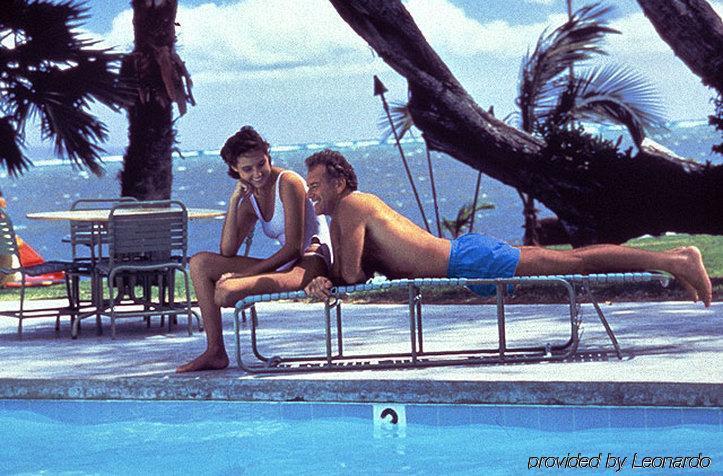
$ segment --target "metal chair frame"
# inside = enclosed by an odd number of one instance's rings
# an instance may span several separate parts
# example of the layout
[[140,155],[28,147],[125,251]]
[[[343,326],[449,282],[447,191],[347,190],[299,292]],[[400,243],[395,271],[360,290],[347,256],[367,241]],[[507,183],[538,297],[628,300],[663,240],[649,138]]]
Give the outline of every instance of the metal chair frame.
[[[0,268],[0,274],[7,275],[18,273],[21,275],[20,298],[19,309],[0,312],[0,315],[18,318],[18,336],[22,338],[22,323],[24,319],[32,318],[51,317],[56,317],[55,328],[56,332],[60,330],[60,318],[65,315],[70,316],[72,321],[78,312],[73,297],[69,276],[74,269],[73,263],[64,261],[47,261],[39,265],[4,268]],[[25,309],[25,292],[27,276],[35,276],[58,271],[65,271],[66,296],[68,300],[68,306]],[[0,254],[15,256],[20,263],[19,247],[13,224],[5,209],[0,208]]]
[[[115,337],[115,319],[121,317],[158,316],[173,316],[184,313],[188,314],[188,333],[192,334],[192,315],[189,279],[187,271],[188,215],[185,205],[178,201],[163,201],[146,201],[117,203],[111,209],[107,229],[108,257],[102,260],[96,267],[99,282],[105,279],[109,294],[108,305],[101,294],[100,314],[109,316],[111,320],[111,338]],[[175,271],[182,272],[185,281],[186,301],[184,308],[175,304],[174,288]],[[139,300],[133,293],[133,278],[138,278],[143,288],[143,298]],[[151,290],[154,286],[158,288],[158,300],[153,302]],[[123,213],[129,209],[146,209],[141,213]],[[143,306],[142,310],[137,309],[139,304]],[[128,305],[134,308],[124,310]]]
[[[610,350],[590,350],[578,352],[582,322],[582,313],[577,294],[582,293],[590,300],[609,338],[617,358],[622,360],[623,354],[615,335],[590,289],[592,285],[608,283],[661,282],[665,285],[669,278],[665,275],[654,273],[618,273],[612,274],[533,276],[498,279],[433,278],[425,279],[404,279],[332,288],[332,299],[325,303],[325,352],[319,355],[287,357],[263,355],[258,349],[257,332],[259,325],[256,303],[280,300],[306,298],[304,291],[248,296],[236,305],[234,316],[234,328],[238,368],[250,373],[278,373],[431,367],[436,366],[530,363],[606,357]],[[494,285],[496,289],[498,344],[496,348],[477,348],[447,351],[424,351],[421,289],[431,287]],[[342,321],[342,296],[359,292],[393,288],[404,288],[408,289],[409,351],[399,353],[352,355],[344,352]],[[566,341],[560,344],[545,343],[537,346],[511,347],[507,345],[504,291],[508,285],[535,285],[560,286],[565,290],[569,307],[570,331]],[[247,309],[250,313],[250,327],[251,349],[257,362],[245,363],[241,357],[240,314],[244,319]],[[336,314],[332,320],[332,309]]]
[[[75,301],[75,306],[79,309],[86,307],[95,311],[96,319],[96,331],[98,335],[102,334],[100,310],[103,306],[102,299],[103,292],[101,280],[97,279],[95,268],[102,260],[106,251],[108,241],[107,232],[107,224],[98,222],[70,221],[70,234],[67,240],[71,246],[71,251],[74,268],[70,276],[70,280],[73,297]],[[75,201],[71,204],[70,210],[92,210],[105,209],[118,203],[137,202],[135,197],[120,197],[118,198],[82,198]],[[81,300],[79,287],[81,278],[89,278],[91,282],[91,300],[85,303]],[[93,312],[85,312],[82,317],[89,317]]]

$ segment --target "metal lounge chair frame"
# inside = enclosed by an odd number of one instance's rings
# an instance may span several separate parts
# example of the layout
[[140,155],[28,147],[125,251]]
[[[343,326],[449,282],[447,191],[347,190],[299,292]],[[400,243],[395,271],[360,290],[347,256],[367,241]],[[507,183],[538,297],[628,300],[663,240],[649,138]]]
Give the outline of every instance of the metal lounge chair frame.
[[[47,261],[33,266],[25,266],[5,268],[0,268],[0,274],[7,275],[20,273],[21,277],[19,309],[3,311],[0,314],[18,319],[18,336],[22,338],[22,324],[24,319],[56,317],[55,328],[56,332],[60,330],[60,318],[65,315],[70,316],[72,321],[77,314],[78,310],[73,297],[69,276],[74,268],[73,263],[62,261]],[[66,295],[68,302],[67,306],[25,309],[26,276],[36,276],[59,271],[65,272]],[[0,208],[0,254],[15,256],[20,263],[19,248],[13,224],[5,209]]]
[[[256,303],[290,299],[301,299],[307,297],[304,291],[257,295],[244,298],[235,306],[234,327],[237,363],[239,368],[250,373],[287,373],[296,372],[407,368],[440,366],[527,363],[571,360],[577,358],[589,358],[593,355],[607,354],[608,350],[578,352],[581,332],[582,314],[577,293],[585,295],[591,302],[609,338],[617,358],[622,360],[623,354],[614,333],[590,289],[595,284],[658,282],[666,286],[670,277],[657,273],[618,273],[610,274],[533,276],[498,279],[435,278],[394,280],[332,288],[332,298],[325,303],[325,351],[324,355],[293,357],[265,356],[258,350],[257,331],[259,321]],[[495,348],[482,348],[447,351],[424,351],[421,289],[433,287],[466,286],[478,284],[494,285],[496,289],[498,344]],[[354,355],[345,355],[344,350],[342,320],[342,296],[358,292],[405,287],[408,291],[409,351],[401,353]],[[510,347],[506,341],[505,310],[504,296],[507,285],[532,285],[561,286],[566,292],[569,307],[570,333],[565,343],[554,345],[547,343],[538,346]],[[246,310],[250,312],[251,349],[257,361],[253,363],[245,363],[241,357],[240,316],[245,319]],[[332,309],[335,315],[332,320]]]
[[[119,317],[136,317],[158,315],[171,317],[180,314],[188,314],[188,333],[192,336],[192,316],[189,276],[186,269],[188,261],[187,251],[188,239],[188,213],[184,204],[178,201],[150,201],[118,203],[111,209],[107,230],[108,246],[108,258],[97,267],[97,273],[106,279],[110,297],[107,308],[100,313],[111,317],[111,338],[115,337],[115,320]],[[139,276],[145,287],[150,281],[143,279],[149,275],[156,277],[155,283],[158,287],[158,301],[152,302],[150,289],[144,289],[142,303],[143,309],[137,309],[138,302],[134,299],[130,304],[133,308],[124,311],[123,286],[119,284],[126,276]],[[175,270],[181,272],[184,278],[186,299],[182,308],[174,302],[174,287],[172,282],[175,277]],[[146,209],[144,213],[124,214],[124,209]]]

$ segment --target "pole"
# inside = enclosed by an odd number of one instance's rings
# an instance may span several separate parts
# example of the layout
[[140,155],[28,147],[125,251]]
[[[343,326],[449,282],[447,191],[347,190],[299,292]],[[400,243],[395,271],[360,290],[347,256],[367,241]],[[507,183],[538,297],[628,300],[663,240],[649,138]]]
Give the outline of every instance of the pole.
[[480,170],[478,173],[476,185],[474,198],[472,206],[472,212],[470,224],[469,232],[472,233],[474,228],[474,221],[476,213],[478,199],[481,181],[482,173]]
[[429,148],[425,145],[428,166],[430,178],[433,200],[435,215],[438,237],[442,238],[441,222],[439,212],[438,200],[437,195],[432,163]]
[[396,131],[384,93],[388,91],[386,88],[376,75],[374,75],[374,96],[381,96],[382,103],[393,133],[398,150],[402,159],[405,170],[422,217],[427,232],[431,233],[427,219],[418,193],[407,161],[400,143],[400,140]]

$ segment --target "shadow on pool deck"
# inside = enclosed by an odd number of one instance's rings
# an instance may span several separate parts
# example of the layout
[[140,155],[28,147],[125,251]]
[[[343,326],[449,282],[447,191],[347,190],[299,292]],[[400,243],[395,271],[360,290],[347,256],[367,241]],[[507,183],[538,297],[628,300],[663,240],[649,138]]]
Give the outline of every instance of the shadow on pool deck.
[[[150,329],[138,318],[119,320],[116,339],[111,341],[108,322],[104,320],[104,334],[97,337],[92,320],[84,321],[80,339],[70,340],[68,320],[63,321],[60,334],[55,334],[53,321],[41,319],[24,321],[23,339],[16,337],[17,320],[0,316],[0,398],[187,399],[343,401],[391,401],[425,403],[484,403],[721,406],[723,391],[723,303],[714,303],[710,309],[690,303],[660,302],[652,303],[617,303],[603,308],[628,358],[585,362],[518,365],[462,366],[404,370],[309,373],[284,376],[247,375],[235,367],[231,309],[224,314],[226,346],[232,361],[228,370],[177,375],[174,368],[196,356],[205,349],[205,335],[197,331],[189,338],[183,320],[169,332],[155,319]],[[322,306],[287,302],[259,304],[260,344],[271,355],[324,347]],[[426,305],[425,310],[425,350],[441,349],[472,342],[496,347],[495,309],[488,305]],[[405,305],[345,305],[345,328],[346,350],[401,349],[408,341],[408,324]],[[570,325],[564,306],[548,304],[542,305],[510,305],[507,314],[509,341],[542,343],[566,337]],[[583,305],[584,319],[581,349],[612,348],[591,306]],[[247,328],[242,336],[242,348],[249,353]]]

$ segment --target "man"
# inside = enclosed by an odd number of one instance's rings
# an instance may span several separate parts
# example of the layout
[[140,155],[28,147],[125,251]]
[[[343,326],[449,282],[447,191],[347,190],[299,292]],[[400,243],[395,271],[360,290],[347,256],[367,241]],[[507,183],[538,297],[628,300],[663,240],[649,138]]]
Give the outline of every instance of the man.
[[[314,278],[305,288],[308,294],[322,300],[328,298],[332,285],[364,282],[376,271],[390,278],[444,277],[499,278],[530,275],[579,274],[649,270],[663,271],[674,275],[696,302],[699,298],[708,308],[712,297],[712,287],[698,249],[694,247],[683,247],[661,252],[654,252],[615,245],[597,245],[563,251],[551,250],[539,247],[514,247],[484,235],[468,234],[451,241],[433,236],[394,210],[374,195],[357,191],[357,179],[353,168],[341,154],[327,149],[306,158],[308,193],[317,214],[328,214],[331,218],[331,238],[334,256],[330,279],[322,276]],[[475,292],[490,291],[477,286]]]

